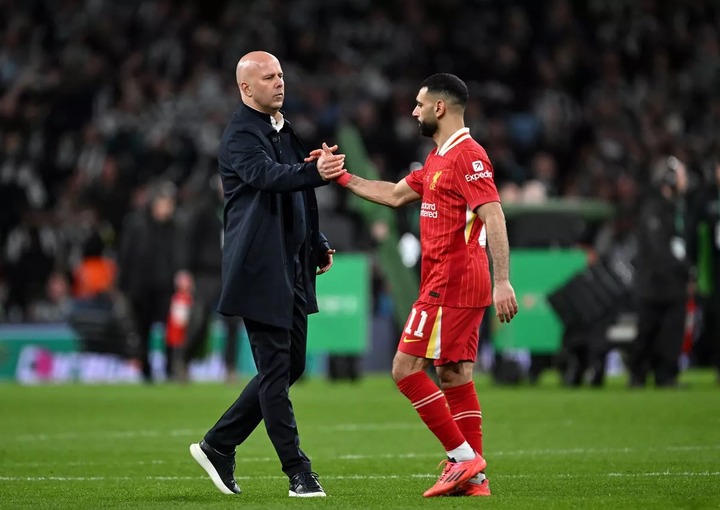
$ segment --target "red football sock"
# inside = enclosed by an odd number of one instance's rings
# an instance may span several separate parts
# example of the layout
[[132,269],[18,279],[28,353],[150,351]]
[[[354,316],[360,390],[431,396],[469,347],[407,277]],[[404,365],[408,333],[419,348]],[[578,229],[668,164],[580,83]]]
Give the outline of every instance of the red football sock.
[[472,448],[479,454],[483,455],[482,438],[482,417],[480,404],[476,392],[474,381],[462,385],[446,389],[444,393],[448,403],[450,411],[461,432]]
[[447,402],[443,393],[423,370],[412,374],[397,382],[398,389],[409,399],[423,421],[433,434],[439,439],[446,451],[450,451],[460,446],[466,441],[451,414]]

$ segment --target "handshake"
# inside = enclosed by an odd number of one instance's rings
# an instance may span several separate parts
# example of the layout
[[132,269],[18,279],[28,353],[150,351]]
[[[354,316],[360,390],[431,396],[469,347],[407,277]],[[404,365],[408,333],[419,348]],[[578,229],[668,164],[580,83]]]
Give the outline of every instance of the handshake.
[[322,148],[311,151],[304,161],[307,162],[317,161],[317,169],[322,179],[326,181],[337,181],[346,186],[345,179],[349,180],[349,175],[347,171],[344,167],[345,158],[345,154],[335,154],[338,148],[337,145],[330,147],[323,141]]

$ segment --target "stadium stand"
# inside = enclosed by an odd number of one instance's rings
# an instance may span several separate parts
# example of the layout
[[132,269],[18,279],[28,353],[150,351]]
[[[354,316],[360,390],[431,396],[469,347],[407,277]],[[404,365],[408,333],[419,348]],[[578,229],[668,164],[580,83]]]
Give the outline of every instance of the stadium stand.
[[[589,197],[609,201],[630,218],[653,161],[671,152],[688,163],[696,185],[704,180],[720,136],[720,11],[710,2],[603,1],[499,2],[476,0],[434,2],[414,0],[375,1],[339,0],[328,10],[322,0],[223,2],[64,0],[0,1],[0,235],[0,298],[3,321],[29,321],[32,304],[45,298],[46,281],[58,272],[70,279],[88,235],[100,233],[111,254],[127,213],[143,205],[148,184],[161,177],[179,185],[181,207],[190,208],[215,168],[215,149],[226,119],[239,99],[229,70],[245,51],[260,48],[273,52],[284,62],[288,89],[294,90],[285,108],[309,146],[336,139],[342,122],[355,125],[380,176],[398,180],[413,161],[421,161],[430,146],[419,138],[411,113],[418,82],[438,70],[456,73],[472,86],[466,121],[495,164],[497,180],[505,203],[543,201],[549,197]],[[369,250],[374,239],[346,196],[329,187],[323,190],[322,207],[348,221],[327,222],[345,230],[349,222],[367,235],[343,236],[352,249]]]

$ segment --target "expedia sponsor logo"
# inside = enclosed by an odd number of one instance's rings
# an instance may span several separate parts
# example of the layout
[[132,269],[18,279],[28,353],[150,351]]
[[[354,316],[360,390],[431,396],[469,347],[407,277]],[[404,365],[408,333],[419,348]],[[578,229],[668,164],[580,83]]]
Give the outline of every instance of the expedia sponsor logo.
[[472,162],[473,170],[475,172],[480,172],[484,170],[484,166],[482,161],[480,160]]
[[487,179],[492,178],[492,174],[489,170],[485,170],[471,175],[467,174],[465,176],[466,181],[469,182],[475,181],[481,179]]
[[438,213],[436,209],[436,204],[432,203],[423,202],[421,206],[420,216],[423,217],[434,218],[438,218]]

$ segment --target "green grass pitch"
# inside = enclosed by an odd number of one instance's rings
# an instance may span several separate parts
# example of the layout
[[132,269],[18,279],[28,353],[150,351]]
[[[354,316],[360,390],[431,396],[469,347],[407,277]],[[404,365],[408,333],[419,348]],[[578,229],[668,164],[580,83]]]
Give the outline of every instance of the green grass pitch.
[[77,385],[22,387],[11,384],[0,385],[0,509],[39,508],[91,509],[112,508],[162,509],[265,508],[391,509],[400,508],[577,509],[673,509],[720,508],[720,390],[711,372],[693,372],[682,375],[689,387],[677,390],[629,390],[618,380],[601,390],[560,388],[550,373],[539,387],[498,388],[482,377],[477,383],[484,414],[485,453],[493,496],[489,498],[422,498],[422,492],[434,482],[443,451],[387,376],[370,376],[357,383],[330,383],[319,378],[302,381],[292,389],[303,445],[329,496],[323,499],[300,500],[287,497],[288,485],[262,425],[238,451],[236,475],[244,493],[236,497],[220,494],[187,452],[190,443],[196,441],[233,400],[241,387],[213,384],[139,386]]

